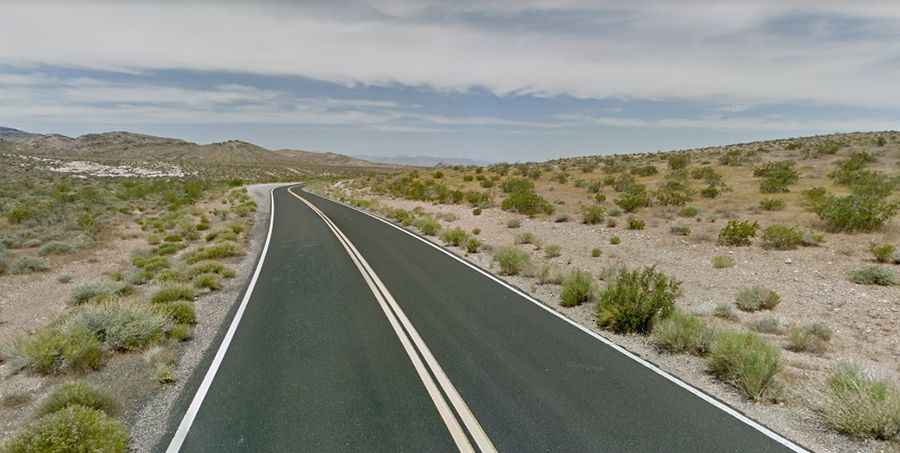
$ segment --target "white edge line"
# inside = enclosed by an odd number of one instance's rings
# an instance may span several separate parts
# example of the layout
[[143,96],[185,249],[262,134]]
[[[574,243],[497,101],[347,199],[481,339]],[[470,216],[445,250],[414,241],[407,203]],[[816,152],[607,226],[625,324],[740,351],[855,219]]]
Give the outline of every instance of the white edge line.
[[487,435],[483,428],[435,358],[426,344],[378,275],[371,267],[349,238],[341,231],[327,215],[309,201],[288,189],[290,193],[311,207],[329,226],[335,234],[344,242],[348,252],[351,256],[355,255],[361,265],[371,277],[378,289],[386,300],[387,304],[392,308],[396,317],[406,330],[406,334],[418,348],[419,352],[469,431],[481,451],[487,453],[496,453],[497,449]]
[[375,280],[378,276],[365,263],[364,259],[355,248],[352,243],[323,212],[309,201],[295,193],[289,187],[288,192],[309,207],[332,232],[351,259],[368,286],[401,343],[417,374],[425,387],[441,418],[444,422],[454,442],[461,453],[475,453],[462,427],[438,387],[416,350],[414,345],[415,339],[411,338],[403,329],[400,322],[392,311],[386,298]]
[[754,420],[741,412],[695,387],[617,344],[560,313],[516,287],[506,282],[489,272],[467,261],[438,245],[377,215],[364,211],[340,201],[330,199],[318,194],[313,194],[330,201],[378,220],[438,250],[498,283],[548,312],[591,336],[675,384],[753,428],[791,450],[798,453],[810,453],[807,449]]
[[222,362],[237,329],[247,305],[251,297],[265,260],[272,235],[275,213],[274,190],[282,186],[280,186],[270,189],[270,207],[268,233],[255,270],[241,302],[212,362],[209,367],[186,412],[166,450],[166,453],[175,453],[179,452],[185,440]]

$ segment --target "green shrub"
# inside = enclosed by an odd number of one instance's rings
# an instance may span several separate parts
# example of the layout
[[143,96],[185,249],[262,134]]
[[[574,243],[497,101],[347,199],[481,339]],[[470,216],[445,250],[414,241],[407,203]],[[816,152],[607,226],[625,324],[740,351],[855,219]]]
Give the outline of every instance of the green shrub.
[[544,247],[545,257],[549,259],[555,258],[561,256],[561,247],[558,245],[552,244]]
[[562,285],[561,300],[560,304],[565,307],[570,307],[589,302],[593,297],[593,283],[590,273],[582,271],[576,271],[571,273],[563,280]]
[[675,235],[684,236],[688,236],[691,232],[691,228],[686,225],[674,225],[670,227],[670,232]]
[[627,228],[630,230],[643,230],[646,225],[645,221],[634,217],[629,217],[627,221]]
[[478,239],[474,238],[470,238],[466,241],[465,246],[467,253],[477,253],[481,247],[481,243]]
[[513,229],[520,228],[521,226],[521,221],[518,219],[510,219],[506,224],[508,228]]
[[84,407],[101,411],[107,415],[114,416],[118,414],[120,410],[120,406],[111,396],[96,389],[84,382],[75,382],[60,385],[52,392],[36,412],[37,416],[41,416],[53,413],[71,406],[78,405]]
[[497,261],[500,266],[502,275],[516,275],[520,273],[529,262],[530,260],[528,253],[515,247],[504,247],[497,250],[494,255],[494,260]]
[[97,301],[107,301],[118,296],[125,295],[129,291],[129,287],[125,284],[117,282],[89,282],[77,286],[73,289],[70,301],[71,305],[80,305],[88,302]]
[[656,320],[666,318],[673,309],[675,300],[680,294],[680,283],[651,267],[641,270],[623,271],[600,293],[597,308],[597,322],[600,327],[619,333],[635,333],[646,334],[651,331]]
[[610,239],[610,244],[613,245],[618,245],[621,243],[621,239],[617,236],[612,236]]
[[832,330],[826,325],[819,323],[791,328],[789,332],[787,349],[796,352],[808,352],[816,354],[824,353],[828,348],[828,344],[833,334]]
[[658,169],[652,165],[643,165],[645,166],[636,167],[631,169],[630,173],[636,176],[641,176],[645,177],[654,175],[658,173]]
[[474,208],[472,212],[473,215],[476,216],[480,216],[482,213],[482,208]]
[[468,233],[461,228],[457,227],[444,231],[441,235],[441,239],[448,245],[459,247],[463,245],[468,238]]
[[481,229],[476,227],[472,229],[472,234],[478,236],[476,235],[480,235],[481,231]]
[[693,206],[685,206],[679,210],[678,215],[682,217],[692,218],[697,216],[699,213],[699,209]]
[[814,211],[830,231],[837,232],[868,232],[878,230],[889,220],[894,217],[900,208],[900,203],[888,199],[887,197],[869,193],[852,193],[846,196],[840,196],[826,195],[810,202]]
[[769,226],[765,229],[762,236],[763,246],[765,248],[777,250],[792,250],[803,244],[803,233],[792,227],[777,224]]
[[884,440],[895,439],[900,433],[900,391],[895,384],[887,380],[879,380],[868,375],[857,365],[842,363],[837,366],[828,381],[825,402],[822,413],[825,421],[829,426],[839,432],[860,438],[872,438]]
[[195,287],[203,289],[204,288],[209,290],[214,291],[218,290],[222,288],[222,284],[219,275],[214,273],[208,273],[195,276],[192,281]]
[[736,263],[734,258],[730,256],[724,255],[719,255],[712,257],[711,262],[713,267],[717,269],[729,268],[734,267]]
[[711,199],[717,198],[721,193],[720,189],[715,186],[710,185],[702,189],[700,193],[702,197],[706,198]]
[[732,304],[724,303],[719,303],[714,307],[713,312],[713,316],[718,318],[723,319],[734,322],[740,319],[736,313]]
[[191,326],[186,324],[176,324],[169,330],[168,334],[169,338],[173,339],[177,341],[181,342],[189,340],[193,337],[192,332]]
[[560,271],[555,267],[550,265],[544,264],[536,276],[539,284],[543,285],[550,284],[561,285],[564,279],[564,277]]
[[708,352],[714,336],[714,331],[707,327],[701,318],[674,309],[672,313],[668,318],[659,321],[653,329],[651,339],[652,343],[660,350],[671,353],[687,353],[697,355],[703,355]]
[[537,244],[537,239],[534,233],[529,232],[525,232],[520,234],[515,237],[515,244]]
[[869,266],[864,268],[852,271],[850,273],[849,277],[851,282],[858,284],[866,285],[892,286],[896,284],[896,275],[894,271],[889,269],[876,266]]
[[7,453],[57,453],[82,452],[126,453],[128,447],[128,434],[126,428],[119,422],[101,411],[78,405],[74,405],[42,417],[28,426],[4,447]]
[[888,263],[894,261],[894,254],[896,250],[895,246],[892,244],[876,244],[872,243],[870,247],[870,250],[874,257],[877,262],[882,263]]
[[671,156],[667,159],[668,165],[671,170],[678,170],[686,168],[690,164],[690,159],[688,155],[681,154],[677,154]]
[[730,220],[724,228],[719,232],[718,241],[719,245],[738,246],[749,246],[756,234],[759,227],[757,222],[742,221],[736,220]]
[[530,190],[526,191],[518,191],[511,193],[505,198],[501,204],[501,209],[526,215],[531,216],[541,213],[549,215],[555,211],[554,206],[542,197],[533,191]]
[[597,224],[603,221],[606,214],[605,208],[598,206],[587,206],[582,209],[582,223],[587,224]]
[[191,325],[196,324],[196,312],[192,302],[179,301],[156,305],[156,311],[172,321],[177,325]]
[[748,398],[754,401],[763,400],[771,389],[775,377],[781,368],[781,360],[780,351],[754,333],[750,333],[726,331],[718,334],[712,345],[707,363],[709,371],[718,378],[734,386]]
[[690,189],[689,185],[685,181],[674,179],[670,179],[654,193],[658,205],[665,206],[682,206],[691,201],[694,191]]
[[595,258],[600,257],[602,253],[601,249],[597,248],[593,248],[591,251],[591,256]]
[[155,273],[163,269],[166,269],[170,267],[169,257],[152,255],[148,256],[138,254],[132,257],[132,264],[138,268],[147,272]]
[[151,298],[151,303],[157,304],[182,300],[191,301],[195,298],[195,293],[193,288],[189,286],[178,286],[176,285],[163,288],[157,291]]
[[760,287],[743,288],[737,293],[735,305],[742,311],[751,312],[762,310],[772,310],[780,303],[781,299],[779,295],[774,291]]
[[83,371],[99,368],[103,357],[102,344],[88,329],[71,329],[64,331],[56,327],[45,327],[34,334],[17,340],[14,347],[15,354],[23,359],[26,365],[37,373],[47,374],[70,371]]
[[57,241],[52,241],[44,244],[38,249],[38,254],[42,256],[53,255],[57,255],[69,253],[75,250],[75,247],[69,243]]
[[771,317],[767,317],[756,321],[751,324],[750,328],[755,331],[760,333],[780,335],[780,334],[784,333],[784,327],[781,321],[777,318]]
[[65,331],[74,331],[85,330],[89,332],[107,348],[119,351],[130,351],[142,349],[160,339],[166,325],[166,319],[155,311],[144,305],[128,304],[116,304],[88,305],[65,321],[64,327]]
[[627,187],[623,192],[621,196],[616,199],[615,204],[626,212],[633,212],[642,207],[646,207],[650,205],[650,199],[645,186],[638,184],[634,184]]
[[784,209],[785,205],[784,200],[778,199],[769,198],[765,198],[760,201],[760,208],[767,211],[776,211]]
[[799,180],[800,175],[794,167],[795,163],[792,161],[782,161],[778,162],[770,162],[765,165],[754,170],[754,176],[763,178],[760,184],[760,191],[763,193],[776,193],[789,192],[789,186],[795,183]]
[[231,242],[222,242],[213,245],[202,247],[188,254],[186,260],[189,264],[193,264],[202,261],[214,259],[219,259],[237,256],[242,254],[240,247],[237,243]]
[[432,217],[428,216],[422,216],[417,218],[414,222],[414,226],[420,230],[423,235],[429,236],[433,236],[437,234],[442,228],[441,224],[437,220]]
[[509,178],[502,183],[501,188],[504,193],[527,192],[534,190],[534,183],[528,179],[520,178]]
[[187,269],[186,272],[187,277],[192,278],[202,274],[216,274],[224,278],[232,278],[236,275],[235,271],[216,261],[203,261],[194,264]]
[[15,260],[10,267],[10,272],[13,274],[25,274],[37,272],[43,272],[49,270],[49,263],[46,259],[28,256],[22,256]]

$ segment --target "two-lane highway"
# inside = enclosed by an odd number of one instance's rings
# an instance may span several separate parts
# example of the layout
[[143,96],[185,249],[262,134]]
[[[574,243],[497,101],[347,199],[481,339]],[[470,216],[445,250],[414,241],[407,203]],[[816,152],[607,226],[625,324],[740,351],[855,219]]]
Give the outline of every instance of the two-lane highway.
[[283,188],[275,191],[270,236],[257,275],[212,366],[197,389],[187,414],[176,414],[171,425],[178,428],[168,446],[172,452],[291,451],[414,451],[582,452],[586,451],[747,452],[804,451],[797,446],[581,329],[479,270],[389,223],[294,188],[292,193]]

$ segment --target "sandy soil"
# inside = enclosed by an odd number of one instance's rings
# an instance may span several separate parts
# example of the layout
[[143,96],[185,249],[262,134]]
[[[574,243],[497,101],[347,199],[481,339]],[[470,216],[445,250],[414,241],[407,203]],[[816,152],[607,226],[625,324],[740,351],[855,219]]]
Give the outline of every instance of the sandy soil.
[[[865,241],[847,241],[840,235],[830,235],[826,246],[786,251],[769,251],[756,247],[719,247],[714,241],[725,220],[713,223],[689,221],[693,233],[687,238],[670,234],[668,224],[649,219],[646,230],[634,231],[622,229],[625,219],[621,217],[618,228],[526,218],[496,209],[486,209],[478,217],[466,206],[440,205],[374,196],[381,204],[407,209],[421,207],[432,213],[453,213],[459,220],[444,223],[447,227],[481,228],[479,239],[493,247],[513,244],[515,236],[524,232],[534,233],[544,245],[555,244],[561,246],[562,256],[548,260],[536,246],[523,245],[538,265],[549,263],[563,272],[580,268],[597,276],[611,266],[653,266],[683,282],[684,294],[677,303],[687,310],[707,317],[708,322],[721,328],[748,329],[749,324],[761,318],[774,316],[788,326],[822,322],[834,329],[829,351],[819,355],[782,351],[787,367],[783,374],[787,389],[786,401],[776,404],[755,404],[746,401],[733,389],[715,380],[706,373],[702,359],[690,356],[659,354],[645,337],[616,335],[595,328],[592,304],[569,308],[559,306],[560,286],[540,285],[535,278],[505,277],[511,282],[568,317],[621,345],[815,451],[828,452],[863,451],[867,452],[900,451],[897,443],[852,440],[828,430],[815,413],[822,401],[821,390],[828,373],[837,362],[848,361],[859,363],[878,375],[898,380],[900,357],[900,288],[855,285],[847,280],[848,271],[870,264]],[[740,320],[731,322],[708,316],[718,303],[733,303],[738,289],[759,285],[777,291],[783,300],[774,311],[751,313],[736,311]],[[494,268],[489,252],[466,255],[465,250],[450,248],[456,253],[486,268]],[[710,258],[717,255],[730,255],[738,262],[733,268],[713,269]],[[507,229],[506,222],[514,217],[522,220],[522,226],[517,229]],[[786,339],[781,335],[764,335],[771,341],[784,346]],[[601,258],[590,257],[594,246],[602,250]],[[610,245],[610,237],[621,237],[621,245]]]

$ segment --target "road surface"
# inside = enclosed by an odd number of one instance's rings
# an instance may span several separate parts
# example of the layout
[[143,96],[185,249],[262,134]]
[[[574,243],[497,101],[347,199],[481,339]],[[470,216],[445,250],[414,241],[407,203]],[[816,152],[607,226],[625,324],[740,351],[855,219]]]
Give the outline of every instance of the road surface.
[[270,236],[255,278],[210,367],[195,380],[188,409],[172,415],[171,434],[160,450],[192,452],[469,452],[781,452],[802,449],[686,385],[680,384],[583,330],[484,273],[388,223],[295,188],[275,189]]

